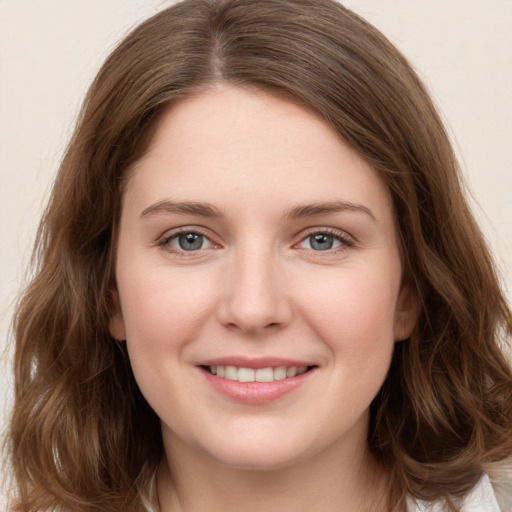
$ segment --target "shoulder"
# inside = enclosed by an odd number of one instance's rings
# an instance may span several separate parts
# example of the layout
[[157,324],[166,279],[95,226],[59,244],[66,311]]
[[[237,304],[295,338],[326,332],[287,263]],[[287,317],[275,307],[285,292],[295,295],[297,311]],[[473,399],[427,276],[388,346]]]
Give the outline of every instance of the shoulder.
[[485,469],[493,488],[501,512],[512,512],[512,457],[503,460],[503,461],[491,463],[486,465]]
[[[460,512],[512,512],[512,459],[501,463],[490,465],[488,469],[488,474],[484,474],[478,483],[473,489],[465,498],[460,505]],[[442,502],[430,503],[408,499],[407,502],[407,508],[408,512],[446,512]]]

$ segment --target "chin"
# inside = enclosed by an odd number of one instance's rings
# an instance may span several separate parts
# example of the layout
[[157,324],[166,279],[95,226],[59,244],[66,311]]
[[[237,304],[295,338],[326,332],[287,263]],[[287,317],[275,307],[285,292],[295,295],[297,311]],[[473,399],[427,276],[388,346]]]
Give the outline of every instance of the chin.
[[288,439],[268,439],[266,442],[260,439],[240,440],[235,443],[230,443],[225,446],[219,444],[214,451],[210,451],[210,455],[220,463],[228,467],[239,470],[254,471],[272,471],[284,469],[292,466],[311,455],[308,450],[303,449],[306,444],[291,440],[288,435]]

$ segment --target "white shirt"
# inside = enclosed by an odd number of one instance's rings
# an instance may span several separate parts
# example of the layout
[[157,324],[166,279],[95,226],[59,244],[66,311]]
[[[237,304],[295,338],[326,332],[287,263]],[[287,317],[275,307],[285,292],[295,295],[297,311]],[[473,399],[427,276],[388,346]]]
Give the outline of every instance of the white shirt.
[[[496,500],[495,495],[488,476],[484,475],[475,487],[464,500],[461,507],[461,512],[501,512]],[[412,499],[408,498],[407,503],[407,508],[408,512],[445,512],[442,501],[433,503],[422,501],[417,502]]]

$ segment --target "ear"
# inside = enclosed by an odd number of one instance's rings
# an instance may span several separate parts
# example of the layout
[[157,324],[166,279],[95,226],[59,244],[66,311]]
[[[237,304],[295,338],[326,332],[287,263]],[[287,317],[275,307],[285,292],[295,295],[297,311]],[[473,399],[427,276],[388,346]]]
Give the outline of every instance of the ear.
[[419,315],[419,301],[417,295],[410,286],[406,284],[402,284],[399,294],[396,306],[394,324],[394,341],[403,341],[410,337],[416,325]]
[[123,341],[126,340],[126,332],[125,325],[120,302],[119,297],[119,293],[117,289],[111,290],[110,303],[110,315],[109,330],[112,337],[119,341]]

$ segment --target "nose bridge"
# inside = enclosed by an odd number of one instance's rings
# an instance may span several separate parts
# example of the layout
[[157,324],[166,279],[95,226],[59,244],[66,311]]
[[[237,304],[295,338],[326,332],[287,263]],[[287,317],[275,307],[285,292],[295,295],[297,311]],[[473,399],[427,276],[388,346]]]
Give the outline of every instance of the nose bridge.
[[284,277],[280,271],[279,255],[268,241],[261,241],[252,240],[236,249],[230,266],[223,303],[221,307],[221,319],[224,324],[236,327],[245,332],[258,332],[270,327],[275,328],[285,325],[289,320],[291,312],[283,284]]

